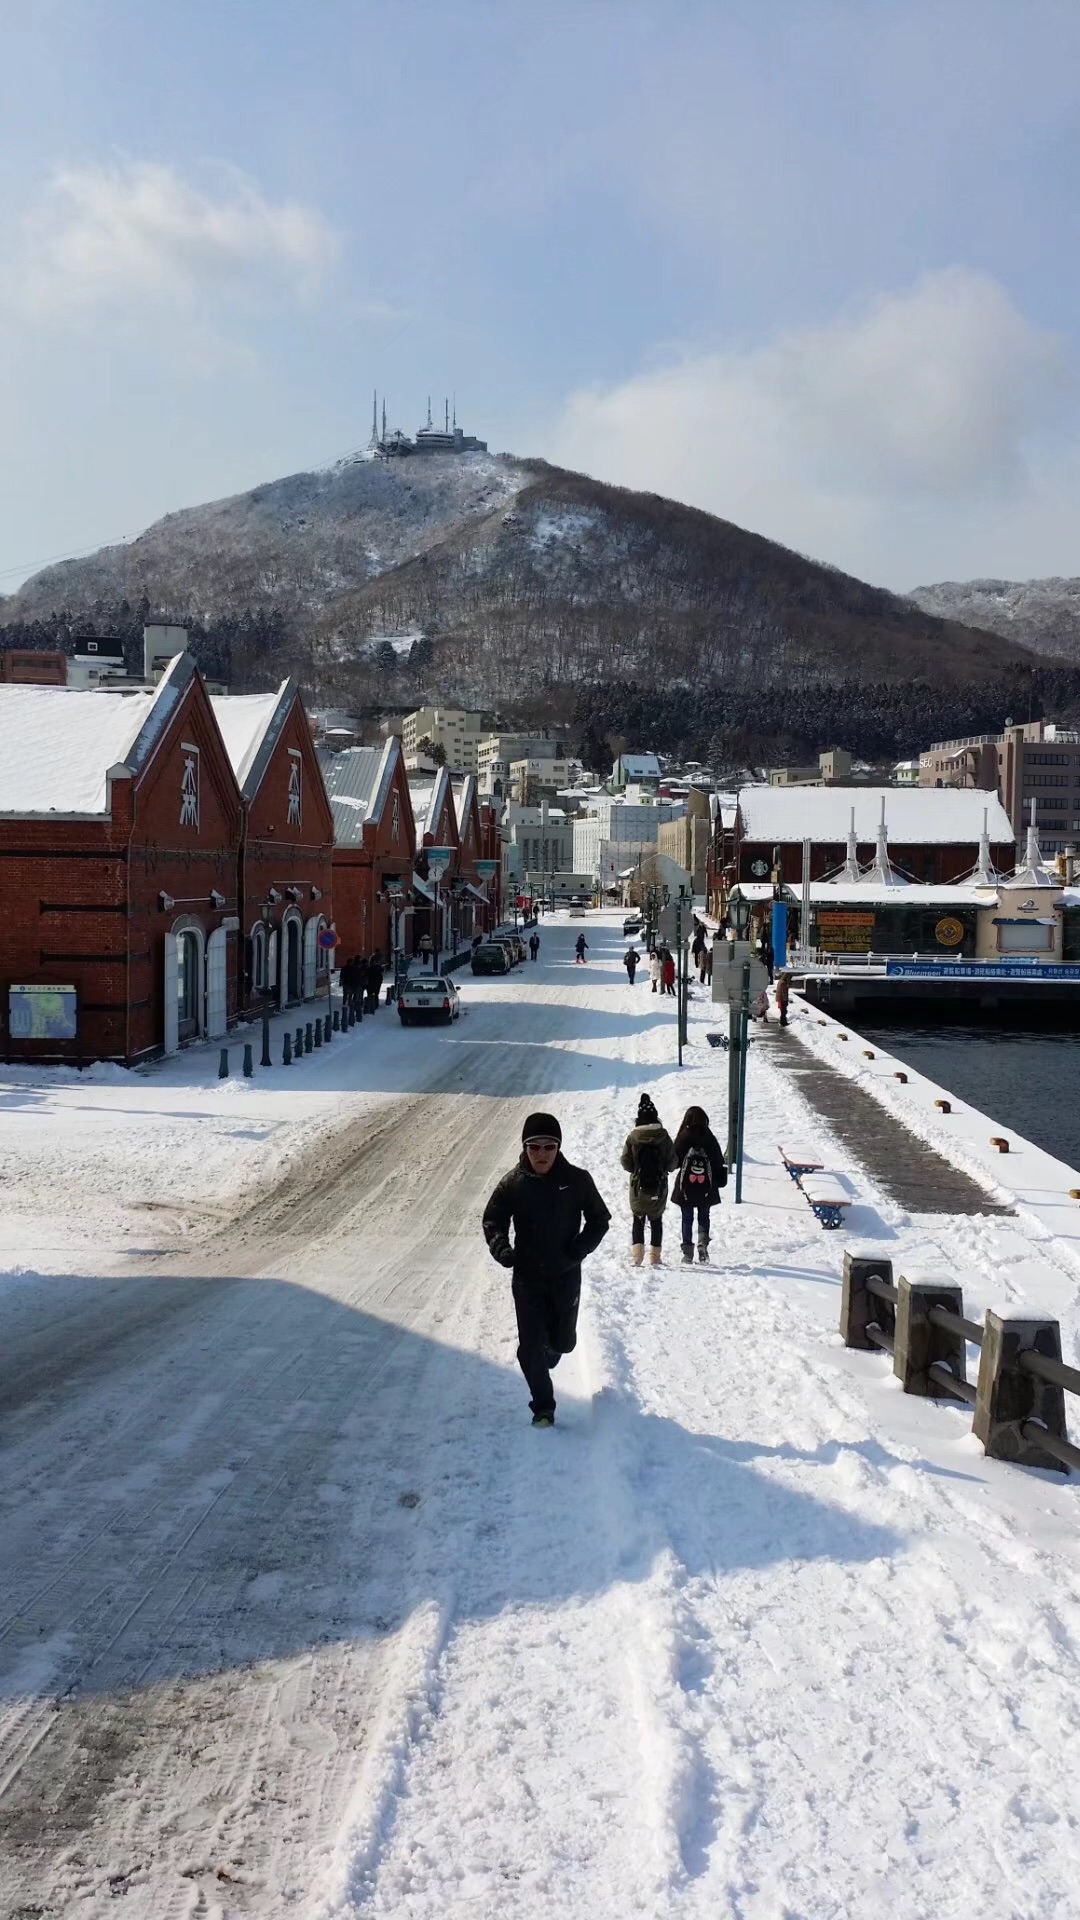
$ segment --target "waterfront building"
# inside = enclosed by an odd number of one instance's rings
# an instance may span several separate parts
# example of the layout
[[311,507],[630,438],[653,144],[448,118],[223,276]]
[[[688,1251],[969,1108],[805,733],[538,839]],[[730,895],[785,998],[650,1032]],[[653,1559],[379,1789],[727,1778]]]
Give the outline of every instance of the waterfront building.
[[720,813],[710,861],[710,896],[720,900],[734,881],[769,881],[775,874],[791,887],[801,885],[804,841],[810,842],[810,878],[817,881],[837,872],[847,860],[851,817],[854,810],[857,861],[862,868],[875,856],[883,805],[893,863],[908,880],[937,886],[961,879],[976,868],[985,820],[994,867],[1008,871],[1015,862],[1015,840],[1007,813],[993,794],[977,791],[882,787],[787,789],[756,785],[739,789],[733,826],[729,834]]

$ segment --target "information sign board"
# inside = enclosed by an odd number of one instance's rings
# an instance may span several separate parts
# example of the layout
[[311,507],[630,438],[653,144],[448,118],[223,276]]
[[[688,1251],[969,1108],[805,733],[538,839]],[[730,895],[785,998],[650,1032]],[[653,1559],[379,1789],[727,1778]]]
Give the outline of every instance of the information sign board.
[[754,952],[751,943],[742,941],[730,942],[722,941],[714,944],[712,951],[712,1001],[736,1005],[742,1000],[744,967],[748,964],[750,969],[749,996],[751,1003],[769,984],[767,967]]
[[77,1038],[77,992],[73,985],[32,984],[22,985],[13,984],[9,988],[8,1024],[10,1038],[18,1040],[70,1040]]

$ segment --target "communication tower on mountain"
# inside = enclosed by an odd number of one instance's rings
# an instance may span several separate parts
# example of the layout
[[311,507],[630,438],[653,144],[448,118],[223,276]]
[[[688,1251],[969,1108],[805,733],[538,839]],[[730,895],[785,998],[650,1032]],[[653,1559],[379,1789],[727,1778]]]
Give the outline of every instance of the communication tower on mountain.
[[431,399],[428,395],[426,423],[416,433],[415,439],[410,439],[399,429],[387,432],[385,395],[383,399],[381,429],[379,423],[377,391],[373,396],[372,430],[367,450],[371,457],[387,457],[408,455],[457,454],[488,451],[487,443],[472,435],[467,435],[457,423],[455,395],[452,408],[448,397],[444,403],[444,426],[440,429],[433,422]]

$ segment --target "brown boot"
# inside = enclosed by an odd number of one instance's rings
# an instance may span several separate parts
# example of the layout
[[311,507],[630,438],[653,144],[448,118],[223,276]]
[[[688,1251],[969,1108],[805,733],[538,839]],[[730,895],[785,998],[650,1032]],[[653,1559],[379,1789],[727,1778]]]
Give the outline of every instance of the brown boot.
[[632,1265],[639,1267],[642,1265],[644,1256],[644,1246],[639,1244],[633,1244],[631,1252],[631,1257]]
[[661,1265],[661,1248],[657,1246],[650,1246],[649,1251],[649,1264],[654,1267]]

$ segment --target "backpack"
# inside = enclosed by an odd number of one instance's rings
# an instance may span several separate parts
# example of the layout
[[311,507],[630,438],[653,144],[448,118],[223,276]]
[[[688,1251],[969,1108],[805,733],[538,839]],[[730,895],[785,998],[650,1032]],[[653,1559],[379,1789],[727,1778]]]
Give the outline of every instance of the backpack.
[[650,1202],[658,1202],[662,1191],[664,1176],[658,1146],[651,1141],[638,1145],[635,1155],[635,1176],[641,1198]]
[[690,1147],[683,1161],[681,1171],[681,1193],[685,1204],[707,1205],[713,1186],[712,1168],[707,1153],[700,1147]]

